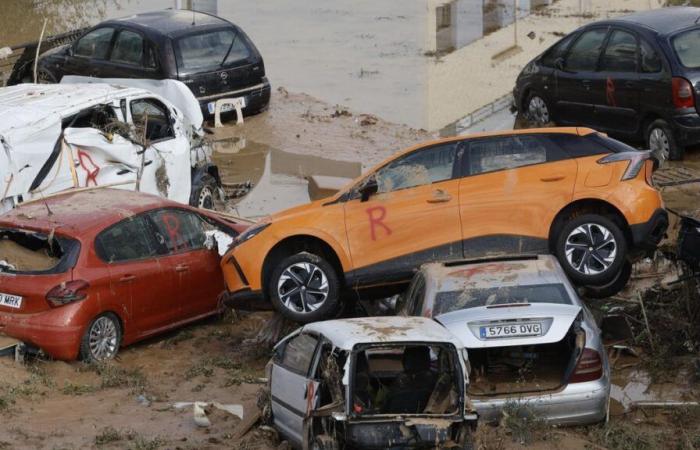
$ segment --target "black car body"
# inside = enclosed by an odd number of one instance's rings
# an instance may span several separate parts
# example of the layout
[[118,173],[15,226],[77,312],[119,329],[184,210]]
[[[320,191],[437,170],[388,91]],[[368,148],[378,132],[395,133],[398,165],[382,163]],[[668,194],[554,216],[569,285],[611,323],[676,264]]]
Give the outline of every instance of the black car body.
[[700,143],[700,104],[696,101],[700,93],[700,8],[686,7],[674,7],[643,12],[589,24],[569,34],[525,66],[518,78],[514,90],[514,106],[534,122],[589,126],[630,141],[642,141],[661,158],[680,159],[686,146]]
[[107,20],[86,31],[71,44],[57,47],[40,56],[38,73],[40,80],[46,82],[58,82],[65,75],[79,75],[109,78],[177,79],[185,83],[193,92],[199,101],[205,116],[212,113],[214,101],[221,98],[245,98],[244,114],[256,113],[266,108],[270,97],[270,84],[266,77],[263,58],[245,32],[235,25],[221,18],[204,13],[181,10],[165,10],[135,15],[121,19]]

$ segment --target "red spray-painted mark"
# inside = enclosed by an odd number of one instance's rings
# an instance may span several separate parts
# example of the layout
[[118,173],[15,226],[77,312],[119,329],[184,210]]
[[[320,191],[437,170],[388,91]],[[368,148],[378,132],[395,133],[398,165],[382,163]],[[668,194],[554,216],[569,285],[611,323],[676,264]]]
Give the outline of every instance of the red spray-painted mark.
[[[91,180],[96,187],[98,184],[96,178],[100,171],[100,167],[96,164],[95,164],[90,155],[81,150],[78,150],[79,165],[86,171],[85,187],[89,187]],[[87,162],[91,167],[89,169]]]
[[613,106],[617,106],[616,104],[615,93],[615,87],[614,82],[611,77],[608,77],[606,83],[606,96],[608,105]]
[[367,209],[366,211],[368,215],[370,225],[371,237],[373,241],[377,239],[377,233],[376,229],[379,227],[383,229],[387,235],[392,235],[392,230],[382,221],[385,219],[387,212],[385,207],[381,206],[376,206]]
[[186,241],[182,237],[180,231],[180,222],[178,218],[174,215],[165,213],[161,215],[161,219],[164,225],[169,238],[175,250],[188,249],[189,247]]

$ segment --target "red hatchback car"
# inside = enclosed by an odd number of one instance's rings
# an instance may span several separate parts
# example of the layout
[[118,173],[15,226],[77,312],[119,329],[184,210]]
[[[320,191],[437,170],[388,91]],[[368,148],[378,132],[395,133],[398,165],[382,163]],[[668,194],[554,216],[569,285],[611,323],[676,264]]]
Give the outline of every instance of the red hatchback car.
[[87,191],[67,193],[24,205],[0,216],[0,332],[38,348],[55,359],[70,360],[79,358],[90,361],[114,358],[120,347],[164,331],[220,312],[222,307],[218,298],[224,287],[219,254],[207,236],[219,231],[235,238],[247,226],[227,221],[213,214],[150,195],[114,189],[95,189]]

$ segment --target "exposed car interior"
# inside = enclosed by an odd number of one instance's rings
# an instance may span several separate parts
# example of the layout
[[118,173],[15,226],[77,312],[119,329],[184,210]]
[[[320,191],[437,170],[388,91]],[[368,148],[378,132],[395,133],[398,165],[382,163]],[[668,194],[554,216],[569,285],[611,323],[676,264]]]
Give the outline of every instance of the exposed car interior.
[[57,266],[64,253],[57,239],[50,239],[47,235],[40,233],[31,233],[19,230],[5,229],[0,229],[0,271],[9,272],[33,272],[49,270]]

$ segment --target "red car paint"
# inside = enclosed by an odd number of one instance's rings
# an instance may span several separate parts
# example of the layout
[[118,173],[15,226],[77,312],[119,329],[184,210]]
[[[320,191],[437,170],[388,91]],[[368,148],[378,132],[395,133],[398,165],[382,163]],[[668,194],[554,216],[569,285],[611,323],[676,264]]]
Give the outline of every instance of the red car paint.
[[[178,242],[170,252],[162,241],[157,256],[107,263],[96,251],[96,238],[107,228],[135,217],[155,217],[154,211],[167,209],[159,216],[173,218],[167,213],[195,214],[209,223],[234,235],[248,227],[223,219],[214,213],[196,209],[151,195],[116,189],[93,189],[85,191],[61,194],[39,202],[28,203],[0,216],[0,229],[15,229],[52,234],[57,238],[70,238],[81,244],[73,266],[60,273],[29,273],[0,271],[0,292],[24,297],[20,310],[0,305],[0,332],[40,348],[54,359],[72,360],[78,357],[81,338],[91,321],[101,313],[112,312],[119,317],[122,328],[122,346],[219,312],[221,307],[217,298],[224,289],[223,277],[219,266],[220,258],[216,250],[189,247]],[[87,294],[85,298],[59,306],[47,300],[47,293],[72,280],[85,280],[89,286],[80,294]],[[159,236],[154,227],[144,230],[152,240]],[[175,233],[174,223],[169,222],[164,229]],[[79,287],[86,283],[73,283]]]

